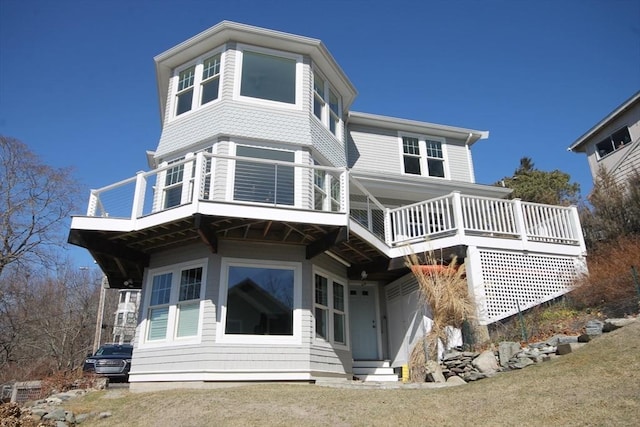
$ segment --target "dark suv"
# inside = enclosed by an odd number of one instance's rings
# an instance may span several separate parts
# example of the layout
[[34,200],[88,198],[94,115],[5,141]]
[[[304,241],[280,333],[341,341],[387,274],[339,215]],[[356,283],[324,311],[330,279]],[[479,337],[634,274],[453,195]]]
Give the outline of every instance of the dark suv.
[[128,344],[107,344],[100,347],[94,355],[90,356],[84,361],[83,372],[90,372],[113,379],[117,379],[128,380],[129,373],[131,362],[133,346]]

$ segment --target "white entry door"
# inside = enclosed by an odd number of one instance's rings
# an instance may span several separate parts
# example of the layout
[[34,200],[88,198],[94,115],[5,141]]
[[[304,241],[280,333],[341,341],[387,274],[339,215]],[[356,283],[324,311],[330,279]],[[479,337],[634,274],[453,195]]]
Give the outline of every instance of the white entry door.
[[377,302],[376,293],[376,288],[373,286],[351,286],[349,294],[350,324],[350,334],[353,360],[375,360],[379,359],[378,348],[378,323],[376,306]]

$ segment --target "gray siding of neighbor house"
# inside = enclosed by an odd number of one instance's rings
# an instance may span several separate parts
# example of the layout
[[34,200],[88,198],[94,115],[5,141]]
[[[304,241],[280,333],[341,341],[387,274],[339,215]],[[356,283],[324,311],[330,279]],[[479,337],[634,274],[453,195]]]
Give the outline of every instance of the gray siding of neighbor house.
[[[616,178],[624,179],[634,166],[640,170],[640,163],[638,162],[637,153],[629,154],[628,151],[635,141],[640,140],[640,103],[636,103],[632,108],[623,115],[620,116],[591,136],[585,146],[585,151],[587,155],[591,173],[594,180],[600,167],[605,167],[608,171],[613,172]],[[619,129],[624,126],[628,126],[632,143],[627,146],[613,152],[601,159],[597,159],[596,144]],[[620,171],[613,170],[620,162]],[[629,156],[621,163],[624,156]],[[632,158],[636,158],[634,163]]]
[[[348,156],[348,165],[355,171],[359,170],[366,171],[375,171],[381,174],[402,174],[402,158],[399,134],[397,130],[356,125],[349,125],[348,130],[347,150]],[[462,140],[445,139],[445,160],[449,174],[446,178],[455,181],[474,182],[472,169],[470,167],[468,148]]]
[[[201,258],[208,258],[202,334],[202,343],[183,345],[170,345],[158,347],[140,347],[142,337],[138,338],[131,375],[164,372],[174,373],[187,372],[260,371],[265,372],[288,371],[344,373],[343,361],[350,370],[350,351],[333,352],[325,349],[317,349],[311,344],[315,336],[312,317],[313,295],[312,262],[305,259],[305,249],[301,246],[273,245],[242,242],[220,241],[218,254],[211,254],[204,245],[198,244],[153,256],[150,268],[155,268]],[[219,314],[217,310],[220,288],[221,264],[224,257],[254,260],[267,260],[300,262],[302,267],[302,323],[300,344],[254,344],[222,343],[216,342],[216,331]],[[323,262],[323,268],[335,271],[337,262],[329,259]],[[143,319],[146,314],[147,306],[143,303]],[[143,294],[149,291],[144,285]]]
[[626,182],[629,177],[635,172],[640,173],[640,144],[636,141],[635,145],[631,146],[627,149],[626,157],[622,160],[613,173],[615,178],[619,182]]
[[287,108],[234,100],[234,76],[236,69],[236,48],[231,43],[224,56],[222,74],[222,84],[218,100],[177,117],[172,117],[173,102],[171,102],[172,92],[171,82],[176,79],[170,79],[164,125],[155,156],[160,159],[169,160],[202,145],[207,141],[222,135],[300,145],[313,145],[331,165],[341,167],[345,165],[345,156],[343,143],[339,141],[312,115],[312,77],[310,61],[307,57],[303,57],[302,104],[300,109]]

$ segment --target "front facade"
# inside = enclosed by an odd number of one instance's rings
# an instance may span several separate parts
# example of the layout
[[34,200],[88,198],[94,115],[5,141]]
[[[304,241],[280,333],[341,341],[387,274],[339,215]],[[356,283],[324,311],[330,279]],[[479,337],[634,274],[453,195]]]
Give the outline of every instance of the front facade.
[[132,344],[134,340],[137,324],[140,302],[140,290],[134,290],[120,289],[118,293],[118,303],[116,312],[114,314],[114,324],[112,332],[112,343],[117,344]]
[[475,183],[470,146],[488,136],[488,132],[349,111],[357,91],[322,43],[318,40],[225,21],[155,57],[163,128],[156,151],[147,153],[151,170],[92,192],[87,215],[73,217],[69,241],[89,250],[108,277],[111,287],[142,290],[130,381],[133,387],[195,385],[221,381],[321,381],[350,379],[355,375],[363,379],[396,380],[392,369],[405,363],[412,343],[430,327],[429,311],[418,304],[415,281],[403,261],[409,253],[433,252],[443,264],[456,257],[465,263],[469,288],[477,302],[480,323],[486,325],[563,294],[584,267],[584,246],[576,209],[506,200],[507,189]]
[[629,98],[573,143],[568,149],[569,151],[586,153],[592,177],[595,181],[599,169],[604,168],[610,173],[618,183],[624,183],[634,171],[640,172],[640,91]]

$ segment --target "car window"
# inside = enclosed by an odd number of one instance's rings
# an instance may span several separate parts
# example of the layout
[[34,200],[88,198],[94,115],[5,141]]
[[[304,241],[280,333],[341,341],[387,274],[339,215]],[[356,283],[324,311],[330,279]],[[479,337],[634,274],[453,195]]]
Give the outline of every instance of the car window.
[[129,356],[132,355],[132,348],[126,347],[100,347],[96,353],[96,356],[107,355],[125,355]]

